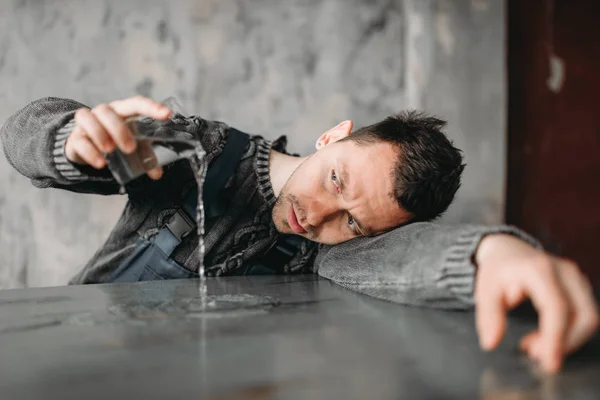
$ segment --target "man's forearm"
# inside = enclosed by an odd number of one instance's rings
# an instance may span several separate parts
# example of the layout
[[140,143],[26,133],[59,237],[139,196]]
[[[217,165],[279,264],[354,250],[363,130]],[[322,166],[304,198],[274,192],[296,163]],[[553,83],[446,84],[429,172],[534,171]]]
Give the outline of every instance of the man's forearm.
[[81,169],[76,167],[66,159],[64,152],[64,144],[72,129],[75,110],[86,106],[73,100],[54,98],[44,98],[32,102],[9,118],[3,126],[0,132],[6,157],[11,165],[23,175],[31,179],[33,184],[38,187],[52,187],[63,188],[75,191],[108,194],[116,193],[118,188],[109,172],[99,173],[89,176]]
[[371,238],[360,238],[335,246],[323,246],[320,250],[315,263],[319,274],[347,288],[378,298],[405,304],[448,309],[469,309],[474,305],[475,253],[483,238],[494,233],[506,233],[519,237],[539,247],[536,241],[518,229],[508,226],[444,225],[429,223],[416,223],[398,228],[383,235]]

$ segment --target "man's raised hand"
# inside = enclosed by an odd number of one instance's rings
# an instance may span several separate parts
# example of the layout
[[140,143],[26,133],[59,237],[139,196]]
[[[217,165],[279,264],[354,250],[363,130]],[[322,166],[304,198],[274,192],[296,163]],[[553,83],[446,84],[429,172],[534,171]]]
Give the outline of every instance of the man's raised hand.
[[512,236],[503,234],[487,235],[481,242],[475,256],[477,271],[475,283],[476,323],[481,347],[486,350],[491,350],[498,346],[506,329],[506,313],[529,297],[539,314],[539,328],[523,337],[520,343],[520,349],[533,359],[540,362],[543,369],[548,372],[555,372],[559,370],[565,356],[579,348],[595,334],[599,326],[600,316],[590,283],[574,262],[548,254],[531,246],[525,242]]
[[[114,101],[107,104],[100,104],[92,109],[84,108],[77,110],[74,117],[76,125],[65,144],[65,154],[68,160],[74,163],[91,166],[99,170],[106,166],[106,160],[102,154],[113,152],[116,147],[128,155],[136,150],[136,142],[134,136],[125,123],[126,118],[142,115],[162,121],[171,115],[171,110],[167,107],[150,99],[140,96],[127,99]],[[162,175],[162,168],[155,168],[147,173],[150,178],[159,179]]]

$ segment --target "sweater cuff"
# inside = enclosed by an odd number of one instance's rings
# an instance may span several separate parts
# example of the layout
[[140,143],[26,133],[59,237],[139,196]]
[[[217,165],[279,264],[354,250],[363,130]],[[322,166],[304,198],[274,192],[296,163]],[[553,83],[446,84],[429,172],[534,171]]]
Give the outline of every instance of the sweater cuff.
[[72,182],[95,181],[104,182],[113,181],[112,173],[106,167],[100,170],[98,170],[90,166],[75,164],[68,160],[65,153],[65,147],[67,139],[72,132],[76,125],[75,120],[72,119],[61,127],[56,130],[54,140],[52,159],[55,167],[63,178]]
[[67,159],[65,152],[65,145],[67,139],[75,127],[75,120],[71,119],[67,124],[56,130],[56,134],[54,139],[53,158],[52,158],[56,168],[65,179],[72,181],[80,181],[85,180],[85,176],[80,170],[76,168],[74,164]]
[[513,226],[505,225],[493,227],[474,227],[463,232],[456,240],[450,248],[447,256],[444,261],[444,266],[437,282],[438,285],[447,289],[459,298],[464,303],[472,306],[475,304],[474,297],[474,291],[476,267],[474,260],[474,256],[480,243],[484,237],[490,234],[510,234],[524,241],[538,249],[543,250],[543,246],[533,237],[521,230]]

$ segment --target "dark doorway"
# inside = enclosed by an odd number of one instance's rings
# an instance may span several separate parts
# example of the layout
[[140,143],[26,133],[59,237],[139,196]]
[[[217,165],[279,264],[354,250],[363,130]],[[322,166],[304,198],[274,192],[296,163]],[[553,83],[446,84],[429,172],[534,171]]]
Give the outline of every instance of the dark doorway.
[[576,260],[596,284],[596,290],[600,285],[600,267],[597,256],[600,249],[600,0],[509,0],[508,5],[508,169],[507,222],[519,226],[542,240],[547,249]]

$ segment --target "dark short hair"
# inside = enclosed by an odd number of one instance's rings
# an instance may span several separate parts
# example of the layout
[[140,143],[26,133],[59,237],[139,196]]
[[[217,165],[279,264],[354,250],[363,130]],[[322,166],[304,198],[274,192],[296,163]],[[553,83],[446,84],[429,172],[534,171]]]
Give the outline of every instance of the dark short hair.
[[382,121],[359,129],[343,140],[353,141],[358,145],[367,145],[379,142],[386,142],[398,147],[398,160],[392,172],[394,183],[393,196],[401,207],[414,215],[409,222],[431,221],[442,215],[448,208],[461,184],[461,175],[464,169],[462,152],[454,146],[442,131],[447,122],[417,111],[405,111],[389,117]]

